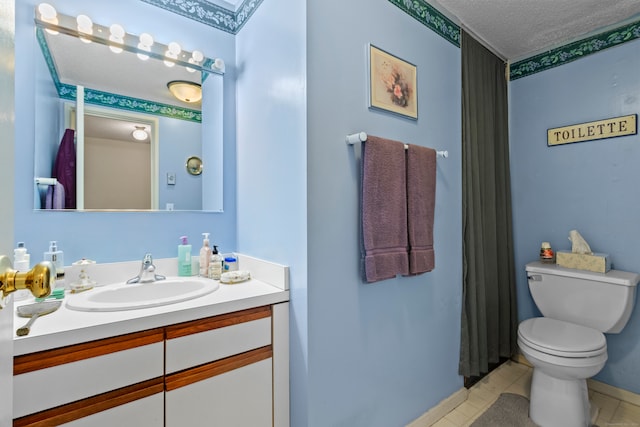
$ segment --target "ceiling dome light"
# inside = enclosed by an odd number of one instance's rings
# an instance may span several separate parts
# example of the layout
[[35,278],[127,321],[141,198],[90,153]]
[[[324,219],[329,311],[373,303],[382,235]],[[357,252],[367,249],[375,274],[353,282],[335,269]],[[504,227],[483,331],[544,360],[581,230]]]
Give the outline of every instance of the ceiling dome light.
[[202,98],[202,94],[201,85],[194,82],[181,80],[176,80],[168,83],[167,86],[172,95],[181,101],[188,103],[194,103],[199,102]]
[[[47,3],[41,3],[38,7],[38,11],[40,14],[40,19],[44,22],[55,25],[58,25],[59,22],[57,16],[57,12],[55,8],[51,5]],[[51,29],[46,29],[47,32],[53,35],[59,34],[59,32]]]
[[148,134],[145,129],[144,126],[135,126],[136,129],[132,132],[132,134],[133,138],[139,141],[143,141],[147,139],[148,138]]

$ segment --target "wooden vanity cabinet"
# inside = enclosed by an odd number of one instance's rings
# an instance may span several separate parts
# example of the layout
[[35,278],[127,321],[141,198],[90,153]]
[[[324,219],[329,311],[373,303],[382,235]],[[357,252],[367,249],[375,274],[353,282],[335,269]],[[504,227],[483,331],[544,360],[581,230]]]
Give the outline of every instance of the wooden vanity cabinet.
[[14,364],[14,426],[50,426],[54,425],[139,427],[164,426],[188,427],[204,425],[205,419],[212,425],[266,427],[285,427],[289,425],[288,386],[288,303],[280,303],[207,318],[102,340],[15,357]]

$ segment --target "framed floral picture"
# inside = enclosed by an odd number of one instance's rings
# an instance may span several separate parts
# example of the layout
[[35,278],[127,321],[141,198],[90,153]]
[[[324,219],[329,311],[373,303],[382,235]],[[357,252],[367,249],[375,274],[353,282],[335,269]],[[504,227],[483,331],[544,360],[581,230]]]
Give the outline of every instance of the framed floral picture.
[[368,52],[369,60],[369,107],[389,111],[413,119],[418,119],[417,96],[417,70],[416,66],[370,44]]

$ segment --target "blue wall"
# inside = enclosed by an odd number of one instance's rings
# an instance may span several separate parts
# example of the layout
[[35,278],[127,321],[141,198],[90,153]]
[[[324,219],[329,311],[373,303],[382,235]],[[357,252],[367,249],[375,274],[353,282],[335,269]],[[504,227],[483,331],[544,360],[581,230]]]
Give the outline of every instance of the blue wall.
[[229,108],[225,110],[224,125],[224,213],[180,212],[127,213],[111,212],[94,213],[78,212],[46,212],[33,210],[34,190],[34,134],[43,130],[36,126],[34,102],[35,62],[41,55],[34,33],[34,12],[37,0],[16,1],[16,48],[15,83],[21,94],[16,100],[15,138],[16,142],[15,163],[22,166],[16,169],[15,192],[15,240],[25,241],[34,262],[39,261],[50,240],[57,240],[68,264],[84,256],[102,262],[109,262],[138,259],[146,252],[152,252],[155,257],[176,257],[180,235],[188,235],[197,249],[203,232],[210,232],[212,241],[224,251],[236,250],[236,214],[235,197],[236,189],[235,144],[235,43],[234,36],[141,2],[126,0],[112,0],[108,2],[88,2],[81,0],[61,0],[51,2],[60,12],[70,15],[85,13],[101,24],[120,23],[130,33],[150,32],[158,41],[166,43],[175,40],[187,49],[201,49],[208,57],[221,57],[226,61],[225,98]]
[[[570,250],[570,243],[567,239],[570,230],[576,229],[583,235],[594,251],[609,253],[615,269],[640,272],[640,231],[637,208],[640,202],[640,136],[636,135],[553,147],[546,147],[546,129],[637,113],[640,108],[640,41],[634,41],[586,57],[566,65],[513,81],[510,85],[510,132],[514,227],[519,311],[522,320],[539,314],[528,292],[524,264],[537,258],[541,241],[549,241],[554,249]],[[596,380],[640,394],[640,310],[637,306],[625,329],[618,335],[607,334],[609,361]]]
[[[308,263],[309,418],[311,426],[397,426],[406,424],[462,387],[462,378],[457,374],[459,352],[462,269],[461,243],[461,66],[459,49],[386,0],[360,0],[347,2],[332,0],[308,3],[307,61],[308,107]],[[398,278],[371,284],[362,283],[360,271],[359,208],[360,146],[346,146],[345,135],[358,131],[450,152],[450,158],[438,160],[434,240],[437,267],[432,272],[409,278]],[[419,119],[415,121],[367,108],[367,47],[370,43],[416,65]]]
[[[263,3],[236,37],[238,77],[237,84],[238,232],[238,248],[240,252],[290,266],[290,330],[291,426],[309,426],[314,424],[307,421],[308,397],[308,346],[307,255],[308,245],[312,244],[307,231],[307,170],[316,162],[307,158],[307,96],[306,92],[307,70],[306,2],[295,0],[268,0]],[[330,262],[328,253],[323,262]]]
[[[291,409],[293,426],[381,426],[405,425],[463,386],[457,372],[460,326],[461,283],[460,50],[385,0],[343,2],[335,0],[303,4],[293,0],[272,0],[263,3],[237,37],[238,89],[238,237],[239,251],[291,265]],[[367,285],[360,278],[358,191],[360,147],[348,147],[344,141],[346,134],[360,131],[450,151],[450,159],[439,161],[435,232],[436,268],[432,273]],[[420,118],[417,122],[366,109],[366,46],[370,42],[418,65]]]

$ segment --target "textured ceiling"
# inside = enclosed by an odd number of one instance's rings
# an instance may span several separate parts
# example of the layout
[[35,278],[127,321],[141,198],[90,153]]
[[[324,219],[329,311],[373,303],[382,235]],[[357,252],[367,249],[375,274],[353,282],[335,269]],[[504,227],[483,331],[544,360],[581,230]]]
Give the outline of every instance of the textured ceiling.
[[504,59],[515,61],[560,46],[584,37],[613,27],[620,24],[640,19],[640,0],[428,0],[426,1],[462,27]]

